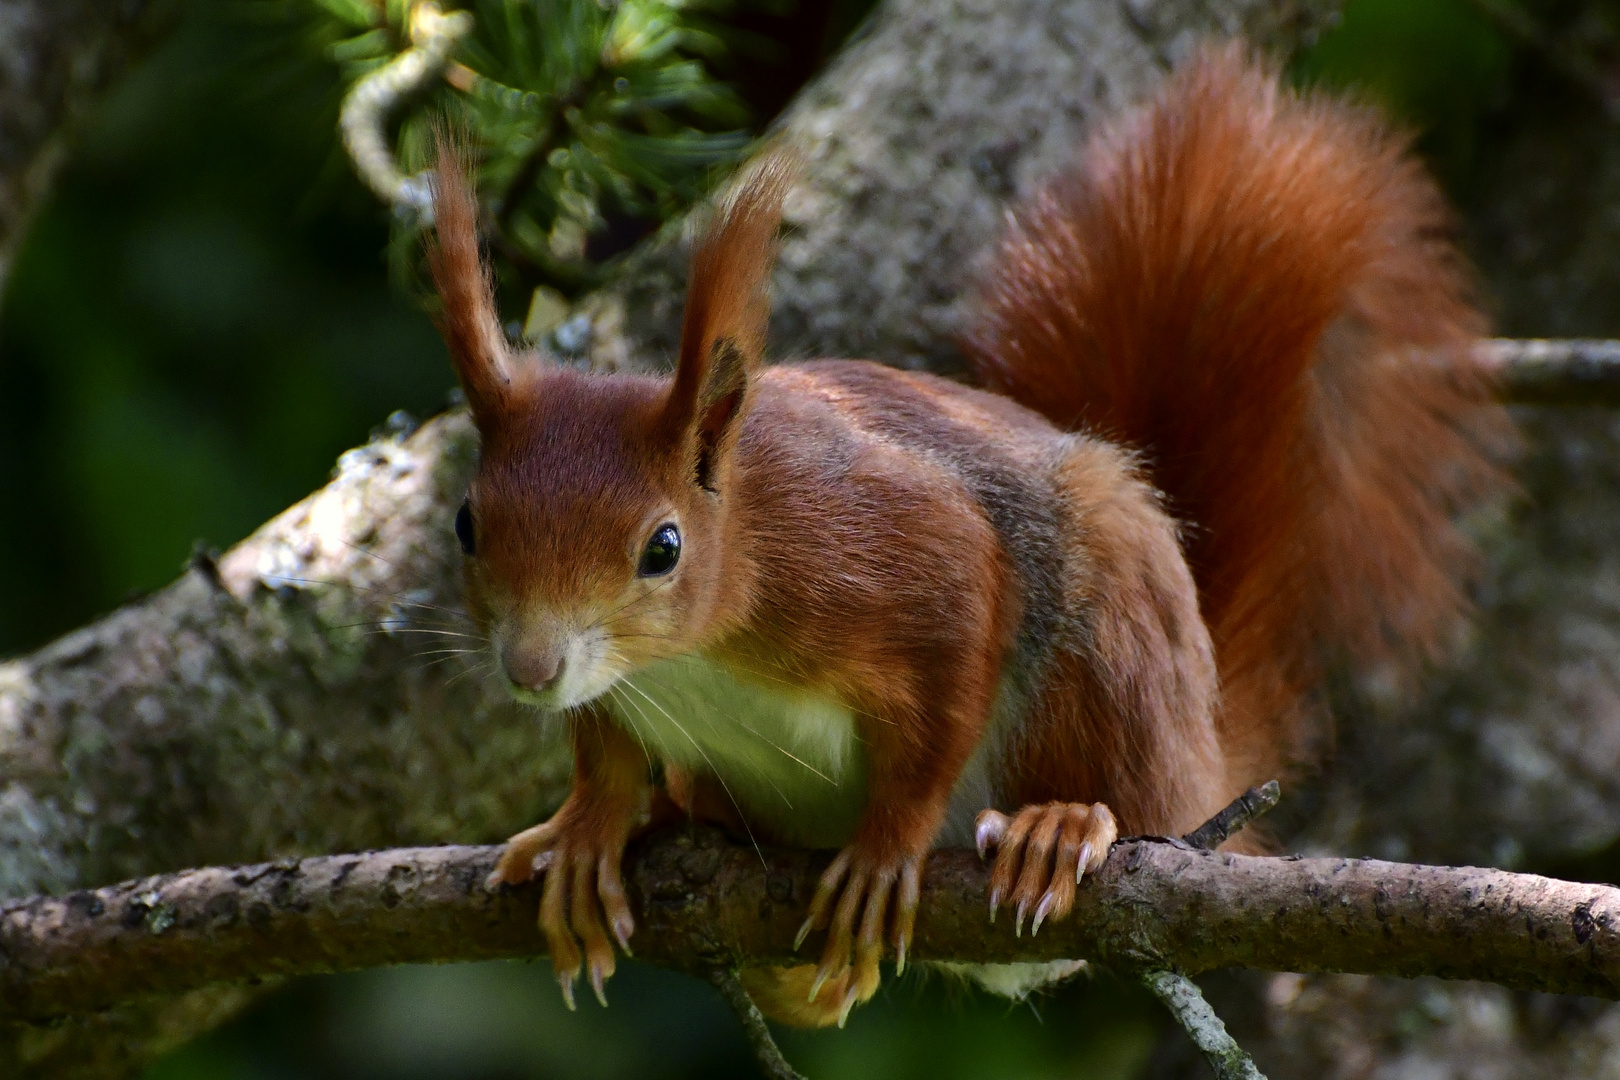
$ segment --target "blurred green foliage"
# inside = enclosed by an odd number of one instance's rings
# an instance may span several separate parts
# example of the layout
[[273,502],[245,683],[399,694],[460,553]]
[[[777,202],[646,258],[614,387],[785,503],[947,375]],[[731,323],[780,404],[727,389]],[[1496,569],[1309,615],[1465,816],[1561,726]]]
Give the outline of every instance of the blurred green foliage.
[[198,3],[164,47],[126,80],[91,120],[51,202],[32,230],[10,281],[0,325],[0,497],[12,508],[0,541],[0,652],[36,645],[136,591],[155,588],[173,577],[195,541],[224,546],[319,484],[338,454],[397,407],[425,413],[441,408],[452,382],[432,325],[387,287],[382,257],[387,219],[352,178],[332,139],[339,86],[335,70],[297,57],[278,28],[247,22],[229,8]]
[[[333,135],[344,80],[401,47],[399,18],[365,0],[262,0],[229,6],[194,0],[174,36],[119,87],[82,133],[55,197],[34,228],[7,289],[0,326],[0,499],[10,509],[0,542],[0,654],[30,648],[174,574],[195,542],[222,548],[320,483],[337,455],[398,407],[422,414],[439,409],[452,382],[441,345],[417,306],[390,288],[385,263],[392,218],[353,177]],[[558,250],[580,254],[576,283],[627,239],[699,194],[728,132],[765,123],[859,18],[868,0],[697,9],[630,0],[616,13],[589,0],[555,0],[560,37],[533,24],[534,5],[477,0],[481,23],[506,10],[531,13],[503,39],[477,39],[461,59],[485,78],[468,96],[487,130],[486,189],[516,191],[506,231],[532,261],[506,260],[508,281],[543,280]],[[612,983],[613,1009],[564,1013],[546,965],[498,964],[369,973],[300,983],[154,1069],[151,1080],[476,1078],[754,1075],[734,1023],[704,984],[631,964]],[[1139,1068],[1163,1020],[1136,990],[1083,980],[1029,1009],[907,982],[853,1015],[847,1031],[788,1036],[788,1054],[813,1077],[1127,1077]],[[1420,143],[1454,191],[1463,192],[1492,120],[1528,52],[1469,0],[1350,0],[1342,24],[1296,66],[1298,78],[1366,92],[1423,133]],[[656,41],[633,72],[603,62],[597,43],[629,32],[631,14]],[[1543,0],[1532,9],[1574,40],[1612,47],[1571,0]],[[645,169],[623,157],[626,147],[673,132],[700,152]],[[422,101],[398,131],[408,165],[420,162]],[[560,214],[582,226],[588,241],[555,242]],[[526,162],[546,165],[524,184],[511,183]],[[558,42],[585,41],[577,55]]]
[[1440,177],[1456,193],[1467,185],[1485,117],[1503,102],[1512,54],[1512,43],[1472,0],[1355,0],[1346,4],[1340,24],[1298,62],[1295,71],[1298,80],[1364,96],[1422,136],[1420,146]]
[[[609,983],[610,1008],[603,1009],[586,993],[576,1013],[566,1011],[547,963],[496,963],[439,967],[414,967],[314,980],[272,998],[243,1019],[179,1052],[149,1072],[147,1080],[589,1080],[717,1080],[759,1076],[735,1019],[706,982],[628,962]],[[1144,992],[1104,977],[1081,981],[1031,1005],[1013,1006],[934,978],[891,981],[873,1002],[853,1013],[845,1030],[780,1033],[784,1054],[812,1080],[1007,1080],[1123,1080],[1144,1064],[1163,1022]]]

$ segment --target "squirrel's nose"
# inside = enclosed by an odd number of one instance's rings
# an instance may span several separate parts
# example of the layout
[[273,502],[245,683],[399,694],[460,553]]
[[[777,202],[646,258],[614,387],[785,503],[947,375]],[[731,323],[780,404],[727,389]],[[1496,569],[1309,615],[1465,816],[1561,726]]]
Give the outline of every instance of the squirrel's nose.
[[562,676],[566,660],[561,646],[539,649],[505,646],[501,652],[502,665],[509,681],[527,690],[538,692],[551,690],[558,684]]

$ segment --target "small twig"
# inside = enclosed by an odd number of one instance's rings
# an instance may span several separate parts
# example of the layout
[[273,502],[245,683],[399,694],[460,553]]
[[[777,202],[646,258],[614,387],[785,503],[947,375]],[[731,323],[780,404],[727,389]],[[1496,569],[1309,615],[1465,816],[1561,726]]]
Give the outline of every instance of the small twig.
[[[1231,1036],[1196,984],[1184,975],[1162,969],[1145,972],[1140,979],[1168,1009],[1206,1058],[1218,1080],[1265,1080],[1253,1062]],[[1198,828],[1182,837],[1182,842],[1193,848],[1212,850],[1277,804],[1280,797],[1280,785],[1275,779],[1248,790]]]
[[1620,406],[1620,340],[1550,339],[1498,339],[1482,342],[1474,352],[1479,361],[1496,375],[1505,401],[1523,404]]
[[1157,996],[1184,1029],[1208,1062],[1218,1080],[1266,1080],[1253,1061],[1227,1032],[1224,1024],[1205,999],[1199,987],[1185,976],[1171,971],[1160,970],[1146,973],[1141,978],[1142,983]]
[[339,122],[342,141],[362,180],[384,201],[404,212],[417,214],[422,221],[431,221],[432,187],[420,176],[406,176],[397,165],[385,131],[388,114],[406,96],[419,90],[444,69],[453,45],[473,28],[473,16],[461,10],[444,14],[433,0],[422,0],[410,11],[409,30],[413,45],[384,66],[358,80],[343,99]]
[[710,980],[739,1019],[756,1058],[769,1080],[806,1080],[786,1060],[774,1038],[762,1014],[748,993],[735,969],[729,968],[718,968],[710,973]]
[[1259,787],[1249,789],[1208,821],[1181,839],[1191,847],[1212,850],[1277,804],[1280,797],[1280,788],[1277,780],[1272,780]]

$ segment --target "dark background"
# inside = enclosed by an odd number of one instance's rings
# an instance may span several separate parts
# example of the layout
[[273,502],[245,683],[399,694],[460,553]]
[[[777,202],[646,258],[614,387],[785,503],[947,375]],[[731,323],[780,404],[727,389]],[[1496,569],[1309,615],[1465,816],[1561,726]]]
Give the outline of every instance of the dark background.
[[[388,216],[354,178],[335,143],[338,72],[304,45],[281,5],[197,3],[184,7],[178,29],[113,92],[81,134],[54,198],[34,226],[4,298],[0,350],[0,656],[29,649],[173,577],[196,543],[222,549],[324,481],[333,461],[396,408],[424,416],[443,407],[452,382],[441,344],[416,304],[391,289],[384,261]],[[394,970],[304,982],[272,995],[246,1016],[158,1065],[153,1078],[473,1078],[751,1075],[734,1022],[706,985],[629,963],[609,986],[614,1008],[565,1012],[544,963]],[[1603,150],[1584,134],[1603,127],[1601,92],[1562,72],[1554,54],[1504,29],[1471,0],[1350,0],[1343,22],[1296,65],[1296,78],[1356,88],[1405,121],[1465,216],[1464,236],[1482,270],[1504,331],[1516,334],[1616,333],[1609,307],[1550,278],[1543,287],[1561,301],[1538,305],[1523,280],[1548,246],[1579,247],[1584,237],[1560,232],[1552,208],[1572,196],[1538,182],[1537,168],[1578,170]],[[784,1048],[813,1077],[1124,1077],[1144,1064],[1164,1022],[1138,992],[1101,977],[1021,1008],[976,996],[937,979],[892,983],[841,1032],[787,1036]],[[798,6],[735,16],[782,45],[767,61],[737,61],[729,71],[762,124],[821,63],[866,5],[800,0]],[[1530,4],[1563,44],[1601,61],[1612,51],[1614,22],[1605,4]]]

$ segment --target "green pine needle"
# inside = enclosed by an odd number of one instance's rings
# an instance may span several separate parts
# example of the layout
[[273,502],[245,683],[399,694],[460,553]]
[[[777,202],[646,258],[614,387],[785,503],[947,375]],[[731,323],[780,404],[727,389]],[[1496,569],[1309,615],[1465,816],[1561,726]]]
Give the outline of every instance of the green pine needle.
[[[547,284],[573,295],[595,283],[618,250],[688,208],[706,193],[717,173],[736,161],[750,143],[749,110],[732,88],[714,77],[712,65],[726,56],[725,0],[467,0],[476,28],[460,45],[448,76],[397,115],[396,158],[408,174],[429,166],[432,123],[446,115],[468,131],[476,156],[485,227],[502,277],[528,285]],[[303,6],[311,40],[353,82],[408,48],[408,0],[294,0]],[[414,281],[414,224],[400,221],[390,261]]]

